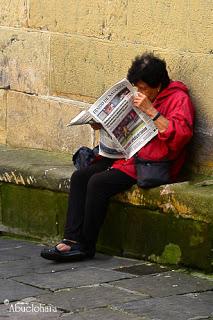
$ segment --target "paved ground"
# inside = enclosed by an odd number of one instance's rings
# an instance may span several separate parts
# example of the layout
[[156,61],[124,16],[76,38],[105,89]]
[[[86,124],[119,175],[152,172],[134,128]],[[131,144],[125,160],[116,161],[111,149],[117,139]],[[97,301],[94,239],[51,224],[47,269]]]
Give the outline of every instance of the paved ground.
[[213,319],[213,283],[211,277],[207,278],[188,274],[186,271],[170,270],[164,267],[140,261],[97,254],[95,259],[76,263],[56,263],[40,258],[40,251],[43,245],[20,240],[6,239],[0,236],[0,319],[37,319],[88,320],[92,319],[97,320],[188,320]]

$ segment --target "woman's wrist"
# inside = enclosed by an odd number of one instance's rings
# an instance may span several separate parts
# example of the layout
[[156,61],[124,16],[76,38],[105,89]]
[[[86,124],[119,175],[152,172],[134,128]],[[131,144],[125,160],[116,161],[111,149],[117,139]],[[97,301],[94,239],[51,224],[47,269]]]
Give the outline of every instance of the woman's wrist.
[[155,113],[157,114],[151,119],[154,121],[156,121],[161,115],[161,113],[159,112]]
[[163,132],[164,131],[168,128],[169,122],[170,121],[163,116],[161,114],[158,110],[153,107],[146,110],[146,114],[153,120],[159,131],[159,132]]
[[144,112],[151,118],[154,118],[155,116],[158,112],[154,107],[151,107],[149,108]]

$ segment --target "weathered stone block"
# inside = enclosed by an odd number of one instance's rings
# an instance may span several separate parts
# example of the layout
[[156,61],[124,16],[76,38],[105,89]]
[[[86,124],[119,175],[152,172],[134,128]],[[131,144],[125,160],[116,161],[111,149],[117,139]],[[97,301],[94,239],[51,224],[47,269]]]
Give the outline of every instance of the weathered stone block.
[[5,184],[1,186],[2,194],[2,223],[9,227],[15,228],[26,235],[39,238],[40,237],[48,239],[59,236],[59,223],[58,217],[63,214],[65,220],[66,209],[67,205],[67,194],[51,192],[51,191],[23,187],[10,184]]
[[[173,271],[158,273],[135,278],[131,279],[125,279],[110,283],[116,287],[123,288],[129,290],[133,290],[140,293],[145,294],[152,298],[175,297],[184,297],[183,294],[190,294],[190,296],[194,293],[209,291],[213,289],[213,284],[211,280],[203,279],[196,277],[190,275],[183,272],[179,272],[174,270]],[[160,318],[156,318],[152,319],[167,320],[171,318],[169,317],[164,317]],[[194,319],[187,317],[187,320]],[[178,319],[182,319],[182,317],[178,317]],[[146,300],[153,300],[149,298]],[[212,292],[211,294],[212,298],[213,296]],[[151,320],[149,317],[148,320]],[[192,304],[192,308],[194,307]],[[171,319],[173,319],[172,315]]]
[[[57,273],[36,274],[32,275],[32,274],[16,277],[16,281],[19,282],[29,284],[36,287],[44,288],[56,291],[58,289],[67,288],[71,288],[85,286],[90,286],[106,282],[113,281],[126,278],[126,274],[121,272],[110,270],[105,270],[92,267],[88,267],[86,268],[66,270],[62,273],[61,272],[59,278]],[[129,277],[134,278],[134,275],[129,275]]]
[[51,38],[51,90],[51,94],[58,95],[64,95],[72,97],[74,99],[94,101],[94,99],[100,96],[109,87],[126,76],[127,70],[132,60],[137,53],[141,52],[143,48],[130,45],[105,42],[90,38],[71,36],[53,35]]
[[156,47],[153,49],[163,48],[170,49],[174,49],[179,52],[184,51],[198,51],[207,53],[212,50],[213,43],[211,34],[212,24],[213,24],[212,5],[209,1],[204,2],[196,1],[191,1],[186,4],[185,0],[177,1],[143,1],[143,6],[138,0],[129,1],[127,19],[128,32],[127,37],[129,41],[133,42],[137,41],[149,47]]
[[187,21],[187,30],[186,37],[188,38],[187,47],[188,51],[198,51],[206,53],[211,53],[212,55],[213,45],[212,29],[213,25],[213,5],[212,1],[203,1],[196,0],[188,2],[188,6],[187,11],[188,16]]
[[137,41],[144,44],[149,47],[152,46],[160,48],[170,48],[180,50],[195,51],[208,52],[212,49],[211,31],[212,23],[212,7],[210,2],[204,2],[194,1],[187,4],[184,0],[178,1],[163,1],[159,2],[153,1],[143,1],[143,4],[135,0],[129,2],[125,0],[121,1],[119,0],[107,2],[103,0],[91,3],[85,0],[81,0],[77,2],[69,1],[45,1],[40,0],[36,1],[32,1],[29,6],[29,23],[30,27],[60,32],[90,36],[111,40],[121,40],[130,41],[134,43]]
[[5,144],[6,142],[6,134],[7,136],[6,129],[6,113],[7,115],[6,106],[6,91],[4,90],[0,90],[0,142],[1,144]]
[[213,188],[213,181],[210,177],[209,180],[202,180],[199,182],[184,182],[161,186],[156,188],[144,189],[137,187],[136,185],[131,188],[131,192],[127,192],[121,193],[115,196],[117,200],[144,208],[144,209],[149,208],[155,211],[159,211],[167,215],[171,214],[175,216],[194,220],[204,222],[209,224],[213,224],[213,210],[212,212],[213,202],[212,192]]
[[[163,214],[156,210],[145,209],[127,204],[113,202],[109,207],[108,214],[99,238],[98,248],[103,251],[115,254],[123,254],[124,256],[143,259],[145,258],[159,263],[176,264],[183,264],[189,266],[201,268],[211,272],[212,268],[211,264],[212,260],[211,251],[212,231],[212,225],[190,219],[185,219],[180,217],[176,217],[170,214]],[[117,221],[123,221],[119,225]]]
[[[51,304],[56,306],[61,309],[66,310],[72,311],[77,316],[76,320],[80,320],[77,315],[82,318],[82,310],[91,310],[91,308],[94,310],[110,310],[109,306],[110,306],[114,303],[122,303],[133,300],[135,301],[143,299],[148,296],[134,294],[133,292],[123,291],[111,286],[110,287],[104,286],[99,285],[99,286],[86,285],[79,288],[71,288],[70,290],[55,292],[53,296],[53,294],[48,294],[42,295],[39,299],[40,302],[47,304]],[[136,318],[132,318],[129,313],[127,318],[125,317],[120,318],[118,314],[117,317],[111,317],[111,315],[107,318],[105,313],[102,318],[100,312],[98,317],[87,317],[87,313],[83,315],[83,319],[94,320],[98,320],[102,319],[107,320],[141,320]],[[81,277],[70,270],[71,277],[69,275],[67,281],[72,278],[77,280]],[[80,272],[83,272],[85,280],[84,281],[88,279],[90,275],[85,274],[88,269],[84,267]],[[106,272],[103,268],[102,271],[101,269],[104,278]],[[95,273],[101,270],[93,269],[93,274]],[[65,317],[64,317],[64,319],[70,319]]]
[[27,1],[25,0],[15,0],[11,1],[5,0],[0,0],[0,25],[3,26],[21,27],[27,26]]
[[202,132],[202,128],[201,130],[195,132],[195,135],[193,140],[193,144],[191,148],[190,158],[190,162],[188,164],[188,169],[194,172],[194,174],[199,173],[197,174],[209,175],[213,176],[213,149],[212,138],[212,134],[207,134],[209,133]]
[[75,169],[72,163],[70,154],[58,152],[50,152],[42,150],[23,148],[25,149],[9,147],[4,145],[0,145],[0,151],[1,155],[0,160],[0,181],[23,186],[28,186],[34,188],[46,189],[58,192],[69,192],[70,177]]
[[0,29],[0,86],[5,87],[10,86],[11,89],[31,93],[48,94],[49,76],[48,78],[49,52],[49,35],[44,33],[38,32],[21,31],[17,29],[12,30],[10,29]]
[[38,148],[48,150],[57,150],[71,153],[82,145],[92,146],[93,136],[90,126],[86,125],[69,127],[66,126],[72,118],[88,105],[83,103],[62,99],[50,99],[43,97],[39,97],[10,91],[8,94],[7,118],[8,128],[8,134],[7,138],[10,145],[21,147]]
[[29,27],[36,28],[64,33],[76,34],[108,39],[113,39],[119,37],[124,37],[126,33],[127,11],[127,0],[118,0],[107,2],[103,0],[95,1],[91,2],[86,0],[74,1],[68,0],[55,1],[57,0],[52,0],[46,1],[39,0],[35,1],[31,1],[29,5]]
[[127,39],[133,43],[137,42],[145,45],[147,49],[154,47],[153,49],[164,48],[174,49],[176,48],[181,49],[185,48],[187,39],[185,39],[187,15],[186,4],[184,0],[178,1],[144,1],[142,2],[135,0],[129,2],[127,20],[128,31],[127,35]]
[[[24,284],[17,283],[17,282],[10,279],[0,279],[0,287],[5,289],[0,291],[0,297],[1,301],[4,301],[5,297],[5,295],[8,299],[8,301],[14,301],[31,296],[41,295],[44,291],[41,289],[30,286],[28,286]],[[6,315],[7,313],[6,318],[8,314],[8,309]]]
[[[170,293],[167,297],[159,298],[150,298],[145,300],[135,301],[115,306],[116,310],[123,312],[126,314],[130,314],[141,317],[141,319],[151,320],[155,319],[159,319],[186,320],[195,319],[199,320],[204,319],[212,320],[213,318],[211,317],[213,308],[212,305],[212,301],[213,295],[212,291],[201,292],[205,290],[198,290],[197,287],[199,286],[194,286],[194,292],[183,295],[184,294],[174,294]],[[155,288],[161,288],[163,291],[165,288],[165,283],[162,285],[158,283],[159,278],[155,277],[151,280],[153,280]],[[174,292],[177,285],[177,281],[171,286],[170,290]],[[192,279],[188,279],[188,282]]]

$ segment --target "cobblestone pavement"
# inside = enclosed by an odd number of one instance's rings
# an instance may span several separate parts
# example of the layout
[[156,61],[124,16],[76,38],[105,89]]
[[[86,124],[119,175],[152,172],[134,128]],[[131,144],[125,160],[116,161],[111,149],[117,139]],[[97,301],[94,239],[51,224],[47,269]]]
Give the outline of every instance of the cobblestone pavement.
[[213,276],[206,276],[198,273],[190,274],[185,270],[173,270],[143,261],[109,256],[98,253],[93,260],[71,263],[57,263],[40,258],[41,244],[0,237],[0,319],[10,319],[19,320],[32,319],[41,320],[45,319],[80,320],[128,320],[194,320],[213,319]]

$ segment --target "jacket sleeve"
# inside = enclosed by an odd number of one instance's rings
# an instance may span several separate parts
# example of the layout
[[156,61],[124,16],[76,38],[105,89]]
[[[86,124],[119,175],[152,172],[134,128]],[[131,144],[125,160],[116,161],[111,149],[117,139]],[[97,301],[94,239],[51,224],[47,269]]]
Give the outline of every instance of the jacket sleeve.
[[169,124],[167,129],[162,132],[158,132],[158,139],[166,143],[169,150],[175,153],[179,151],[188,143],[191,138],[193,134],[193,130],[194,110],[191,102],[189,97],[185,96],[178,101],[176,101],[175,105],[171,109],[165,117],[169,120]]

